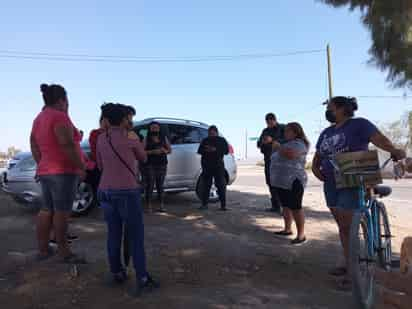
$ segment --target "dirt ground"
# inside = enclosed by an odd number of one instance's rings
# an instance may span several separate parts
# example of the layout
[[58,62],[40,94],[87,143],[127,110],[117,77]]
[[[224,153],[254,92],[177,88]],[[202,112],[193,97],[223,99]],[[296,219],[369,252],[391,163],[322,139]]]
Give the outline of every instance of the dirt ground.
[[[34,220],[34,214],[24,210],[6,195],[0,192],[0,300],[1,308],[65,308],[146,308],[213,308],[217,309],[266,308],[317,308],[351,308],[351,294],[335,291],[336,282],[326,274],[328,269],[336,265],[339,260],[340,252],[336,227],[324,203],[319,184],[312,179],[305,197],[308,242],[295,248],[289,244],[290,239],[275,238],[273,232],[282,228],[282,220],[278,215],[265,213],[263,209],[269,205],[261,169],[253,167],[240,167],[239,172],[240,183],[232,186],[228,195],[230,212],[224,213],[217,211],[217,205],[211,205],[210,210],[203,212],[196,209],[200,205],[193,193],[167,196],[167,214],[152,214],[145,217],[147,259],[150,272],[161,282],[161,290],[137,300],[129,297],[126,292],[133,282],[129,282],[126,286],[112,289],[105,287],[103,282],[107,269],[105,250],[105,225],[100,211],[96,209],[86,217],[73,219],[72,231],[81,237],[74,245],[74,250],[87,256],[89,264],[78,268],[77,274],[68,266],[60,264],[55,260],[38,263],[33,260],[36,250]],[[395,215],[390,216],[396,237],[394,241],[395,255],[399,252],[400,241],[408,231],[410,219],[409,213],[394,201]]]

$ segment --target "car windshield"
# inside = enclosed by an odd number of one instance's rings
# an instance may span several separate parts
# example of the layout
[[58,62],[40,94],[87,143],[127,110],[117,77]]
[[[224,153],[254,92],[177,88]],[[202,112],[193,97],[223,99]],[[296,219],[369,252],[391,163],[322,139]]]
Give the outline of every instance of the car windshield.
[[26,158],[20,160],[19,163],[16,164],[16,168],[20,169],[22,171],[32,171],[36,169],[36,162],[35,162],[33,157],[31,156],[27,157],[24,157]]

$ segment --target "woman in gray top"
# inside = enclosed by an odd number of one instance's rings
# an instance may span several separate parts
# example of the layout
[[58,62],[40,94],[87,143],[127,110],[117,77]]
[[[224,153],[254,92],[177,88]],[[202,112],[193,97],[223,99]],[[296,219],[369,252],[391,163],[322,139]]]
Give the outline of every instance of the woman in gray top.
[[306,241],[304,230],[305,219],[302,204],[304,189],[307,183],[307,175],[305,171],[306,157],[310,145],[301,125],[298,123],[288,123],[285,129],[285,135],[286,143],[282,144],[275,143],[273,147],[277,150],[272,156],[271,161],[270,175],[271,181],[271,185],[277,189],[280,200],[284,209],[283,214],[285,225],[284,230],[275,233],[278,235],[285,236],[292,236],[292,218],[295,222],[297,227],[297,238],[292,240],[292,244],[300,244]]

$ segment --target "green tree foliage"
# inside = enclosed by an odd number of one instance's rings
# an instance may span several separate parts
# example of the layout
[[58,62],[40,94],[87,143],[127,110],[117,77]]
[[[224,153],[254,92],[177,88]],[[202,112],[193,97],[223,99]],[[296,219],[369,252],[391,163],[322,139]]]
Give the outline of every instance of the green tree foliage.
[[398,120],[394,122],[385,124],[380,126],[380,129],[384,135],[386,135],[395,145],[404,149],[408,151],[408,153],[412,153],[412,112],[407,112]]
[[371,57],[370,62],[382,70],[388,72],[387,79],[394,87],[408,87],[412,90],[412,0],[317,0],[336,7],[346,6],[351,10],[359,9],[362,13],[362,22],[371,32],[372,45],[369,51]]

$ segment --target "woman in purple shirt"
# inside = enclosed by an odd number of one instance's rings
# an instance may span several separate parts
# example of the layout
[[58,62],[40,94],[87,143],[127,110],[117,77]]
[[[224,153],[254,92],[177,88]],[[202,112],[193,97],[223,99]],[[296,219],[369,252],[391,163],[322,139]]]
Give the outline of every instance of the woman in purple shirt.
[[324,183],[324,191],[327,204],[331,211],[338,225],[341,242],[343,248],[346,263],[344,267],[339,267],[331,271],[330,274],[338,277],[342,276],[345,278],[341,281],[340,288],[346,290],[351,288],[350,278],[348,273],[349,237],[353,213],[359,206],[358,189],[337,189],[335,181],[334,169],[331,163],[337,153],[353,152],[360,151],[367,151],[369,143],[373,144],[377,147],[388,152],[396,159],[402,159],[405,155],[404,151],[396,148],[387,137],[386,137],[368,120],[361,118],[354,118],[355,111],[359,108],[355,98],[343,97],[333,97],[327,104],[326,119],[332,124],[321,133],[316,146],[316,153],[313,160],[312,169],[315,176]]
[[137,139],[128,138],[128,125],[127,114],[123,105],[117,104],[107,104],[102,107],[102,115],[110,123],[110,128],[98,137],[97,148],[97,164],[102,173],[99,188],[99,199],[107,225],[108,231],[107,248],[111,274],[111,283],[118,284],[124,283],[127,278],[125,269],[121,261],[121,251],[123,224],[126,228],[129,238],[129,244],[134,266],[136,271],[137,288],[132,292],[133,296],[139,296],[144,292],[157,288],[158,284],[151,278],[146,269],[146,261],[144,247],[144,228],[141,201],[141,185],[138,181],[139,177],[138,161],[145,161],[147,157],[142,143]]

